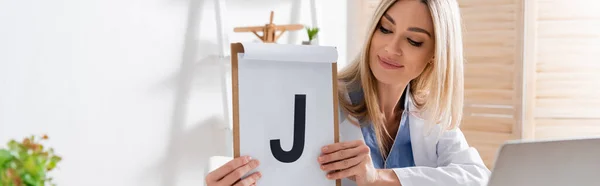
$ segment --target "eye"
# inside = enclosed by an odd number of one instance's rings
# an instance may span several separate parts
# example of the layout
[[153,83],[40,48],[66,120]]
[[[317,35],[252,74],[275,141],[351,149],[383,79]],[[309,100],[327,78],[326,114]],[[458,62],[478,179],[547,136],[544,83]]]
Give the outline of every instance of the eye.
[[389,34],[393,33],[393,32],[389,30],[384,28],[382,25],[378,25],[378,28],[380,31],[381,32],[384,34]]
[[422,46],[423,42],[417,42],[409,38],[407,38],[408,42],[412,45],[416,47],[418,47]]

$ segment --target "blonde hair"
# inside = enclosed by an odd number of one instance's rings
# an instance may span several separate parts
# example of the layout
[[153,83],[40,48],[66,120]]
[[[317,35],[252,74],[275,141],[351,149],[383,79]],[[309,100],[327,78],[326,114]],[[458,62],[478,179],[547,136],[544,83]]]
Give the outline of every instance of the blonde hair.
[[[410,82],[409,90],[412,95],[412,103],[416,106],[418,115],[425,120],[427,131],[438,125],[444,129],[450,130],[458,127],[462,117],[464,96],[462,27],[458,3],[454,0],[420,0],[428,6],[433,21],[435,42],[434,60],[432,64],[428,64],[420,75]],[[373,75],[369,66],[369,48],[372,36],[376,29],[378,23],[385,12],[394,4],[397,0],[382,0],[375,12],[370,24],[367,36],[360,55],[345,68],[341,70],[338,76],[339,84],[340,102],[344,111],[355,118],[363,120],[369,120],[373,123],[378,146],[383,158],[386,158],[390,144],[384,140],[385,136],[391,137],[385,128],[385,118],[379,107],[377,89],[377,81]],[[349,100],[344,100],[349,92],[356,91],[357,86],[353,86],[358,84],[364,95],[364,100],[354,104]]]

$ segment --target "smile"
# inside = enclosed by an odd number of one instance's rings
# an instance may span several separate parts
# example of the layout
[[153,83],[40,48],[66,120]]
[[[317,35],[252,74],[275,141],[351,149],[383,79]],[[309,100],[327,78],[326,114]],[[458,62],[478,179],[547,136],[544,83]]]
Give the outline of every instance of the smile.
[[404,66],[393,62],[389,60],[387,60],[379,56],[377,56],[378,58],[379,63],[383,68],[388,69],[394,69],[403,68]]

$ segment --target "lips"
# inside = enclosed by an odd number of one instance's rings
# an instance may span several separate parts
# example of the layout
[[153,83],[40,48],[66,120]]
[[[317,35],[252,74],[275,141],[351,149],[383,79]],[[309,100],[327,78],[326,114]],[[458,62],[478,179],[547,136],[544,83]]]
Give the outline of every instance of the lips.
[[405,66],[396,63],[388,59],[384,58],[380,57],[382,56],[377,56],[378,58],[378,60],[381,66],[386,69],[396,69],[404,67]]

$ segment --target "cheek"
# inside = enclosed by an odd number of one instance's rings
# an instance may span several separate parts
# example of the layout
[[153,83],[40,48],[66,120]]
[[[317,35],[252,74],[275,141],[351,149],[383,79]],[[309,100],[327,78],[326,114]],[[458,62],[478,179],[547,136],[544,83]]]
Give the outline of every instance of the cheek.
[[430,61],[430,59],[423,55],[417,55],[413,56],[407,55],[406,58],[408,69],[410,74],[416,78],[424,69]]
[[372,60],[375,56],[375,60],[376,58],[377,52],[380,51],[384,50],[384,48],[387,43],[385,36],[383,36],[377,33],[374,33],[371,39],[371,41],[369,47],[369,51],[370,57]]
[[411,74],[412,78],[415,78],[420,75],[430,62],[433,56],[433,47],[429,46],[416,47],[412,46],[404,46],[405,55],[403,56],[406,63],[407,63],[409,74]]
[[373,34],[369,47],[369,63],[377,63],[378,58],[377,57],[378,53],[379,54],[385,53],[385,48],[389,43],[393,36],[389,35],[385,35],[377,32]]

